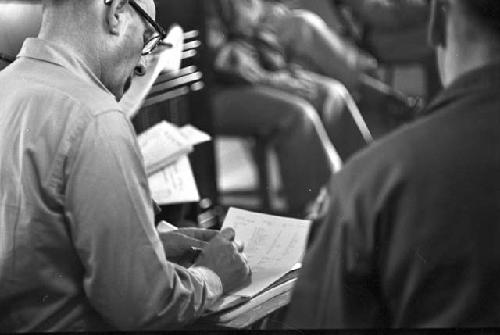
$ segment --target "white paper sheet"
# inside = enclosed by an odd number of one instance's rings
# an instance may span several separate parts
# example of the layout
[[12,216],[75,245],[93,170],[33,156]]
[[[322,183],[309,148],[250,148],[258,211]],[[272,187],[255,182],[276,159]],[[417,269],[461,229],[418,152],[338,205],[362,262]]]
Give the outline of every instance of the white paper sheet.
[[147,179],[151,190],[153,199],[160,205],[172,204],[190,202],[198,202],[200,198],[193,173],[191,167],[188,157],[185,155],[172,164],[160,171],[154,174]]
[[147,174],[150,175],[155,172],[174,162],[182,156],[194,150],[188,139],[183,135],[178,127],[165,121],[161,121],[138,136],[138,142],[143,156]]
[[161,121],[138,136],[138,141],[141,152],[143,156],[147,174],[150,175],[171,164],[181,157],[188,153],[192,152],[194,146],[211,140],[210,136],[202,131],[190,125],[187,125],[181,128],[173,124],[166,121]]
[[252,282],[247,286],[230,294],[251,297],[256,295],[294,268],[302,259],[311,222],[306,220],[300,220],[250,212],[238,209],[231,208],[228,212],[222,228],[231,227],[235,230],[237,239],[245,243],[245,253],[252,271]]
[[209,135],[202,131],[196,128],[191,125],[187,125],[181,128],[180,127],[180,132],[186,139],[189,144],[193,146],[206,142],[208,142],[212,139]]

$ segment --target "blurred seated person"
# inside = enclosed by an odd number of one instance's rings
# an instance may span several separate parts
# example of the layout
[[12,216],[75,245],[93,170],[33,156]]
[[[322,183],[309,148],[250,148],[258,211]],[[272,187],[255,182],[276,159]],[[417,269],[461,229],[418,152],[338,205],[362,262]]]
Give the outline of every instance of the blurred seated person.
[[272,137],[278,157],[286,199],[292,212],[301,213],[309,201],[316,196],[320,188],[328,179],[332,171],[329,167],[334,155],[334,170],[338,169],[340,159],[344,160],[371,141],[372,137],[348,90],[357,92],[359,74],[366,70],[373,70],[377,63],[371,58],[361,54],[357,48],[337,38],[320,18],[309,12],[291,10],[283,4],[264,2],[260,0],[218,0],[211,2],[210,33],[209,43],[215,55],[214,66],[219,86],[214,98],[214,107],[216,133],[243,135],[263,134]]
[[295,6],[312,11],[325,19],[331,29],[341,36],[376,58],[380,65],[385,65],[390,67],[401,65],[416,65],[420,66],[425,76],[424,88],[425,95],[418,97],[409,97],[375,78],[368,76],[362,78],[360,87],[361,97],[357,102],[373,137],[377,139],[386,135],[403,124],[413,120],[421,106],[422,98],[430,98],[440,89],[440,85],[432,49],[427,43],[427,22],[429,7],[426,0],[357,0],[353,1],[337,0],[318,0],[314,1],[294,0]]
[[[441,88],[433,50],[427,43],[427,24],[430,10],[429,1],[425,0],[326,0],[325,7],[330,2],[332,10],[328,23],[343,36],[350,39],[364,50],[375,57],[380,64],[391,66],[395,65],[418,64],[422,69],[425,76],[425,96],[429,101]],[[306,8],[312,7],[317,10],[317,2],[314,6],[311,2],[303,1],[300,4]],[[372,105],[377,104],[376,100],[371,99],[367,104]],[[365,106],[361,104],[360,109],[364,110]]]
[[427,25],[429,14],[428,0],[330,0],[333,4],[341,21],[340,28],[346,34],[371,52],[380,60],[407,60],[423,58],[432,54],[432,49],[427,43]]
[[[441,88],[433,50],[427,43],[427,25],[429,14],[429,4],[427,0],[325,0],[332,4],[333,11],[328,24],[342,35],[376,58],[379,64],[391,66],[398,65],[418,64],[421,68],[425,77],[425,95],[421,98],[431,99]],[[359,106],[375,138],[385,135],[405,122],[413,120],[420,108],[414,100],[401,96],[378,94],[371,94],[370,90],[365,90],[362,101]],[[313,7],[313,3],[303,0],[300,4],[306,8]],[[372,112],[375,105],[376,114]]]

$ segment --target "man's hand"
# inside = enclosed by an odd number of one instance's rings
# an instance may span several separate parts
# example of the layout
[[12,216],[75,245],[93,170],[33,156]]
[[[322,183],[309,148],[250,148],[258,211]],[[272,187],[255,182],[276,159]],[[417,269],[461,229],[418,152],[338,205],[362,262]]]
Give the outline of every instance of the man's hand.
[[250,269],[247,263],[246,258],[242,253],[243,249],[243,245],[235,241],[235,231],[231,228],[227,228],[208,243],[194,264],[196,266],[202,266],[212,270],[220,277],[223,287],[224,293],[228,293],[241,286],[250,280]]
[[160,238],[162,241],[166,256],[169,261],[177,263],[184,266],[188,266],[191,265],[201,249],[203,249],[207,246],[209,241],[216,237],[219,233],[218,231],[195,228],[181,228],[179,229],[167,232],[160,232]]

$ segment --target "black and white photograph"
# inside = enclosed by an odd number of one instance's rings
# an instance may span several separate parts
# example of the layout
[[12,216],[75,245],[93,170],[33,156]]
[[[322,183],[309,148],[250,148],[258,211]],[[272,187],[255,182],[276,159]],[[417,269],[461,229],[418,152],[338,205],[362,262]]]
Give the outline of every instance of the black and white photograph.
[[248,332],[276,334],[444,334],[453,333],[494,334],[500,329],[500,0],[0,0],[0,333],[100,332],[182,332],[198,334]]

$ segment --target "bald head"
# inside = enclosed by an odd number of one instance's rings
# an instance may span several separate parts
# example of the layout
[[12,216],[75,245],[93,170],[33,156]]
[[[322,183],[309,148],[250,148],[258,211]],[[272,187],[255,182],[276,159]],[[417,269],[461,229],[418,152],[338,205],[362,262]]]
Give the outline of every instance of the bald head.
[[492,46],[500,43],[500,1],[496,0],[449,0],[452,5],[450,9],[450,21],[454,24],[455,28],[456,37],[462,40],[463,44],[479,44],[483,46]]
[[463,8],[465,13],[468,15],[469,19],[473,20],[476,24],[484,29],[489,30],[492,34],[496,34],[500,38],[500,1],[496,0],[459,0],[459,5]]
[[[85,63],[111,92],[119,99],[123,95],[126,82],[133,72],[134,68],[139,62],[144,43],[152,33],[152,26],[130,5],[128,0],[43,0],[43,14],[40,38],[58,43]],[[155,14],[154,0],[136,0],[136,3],[154,18]]]

